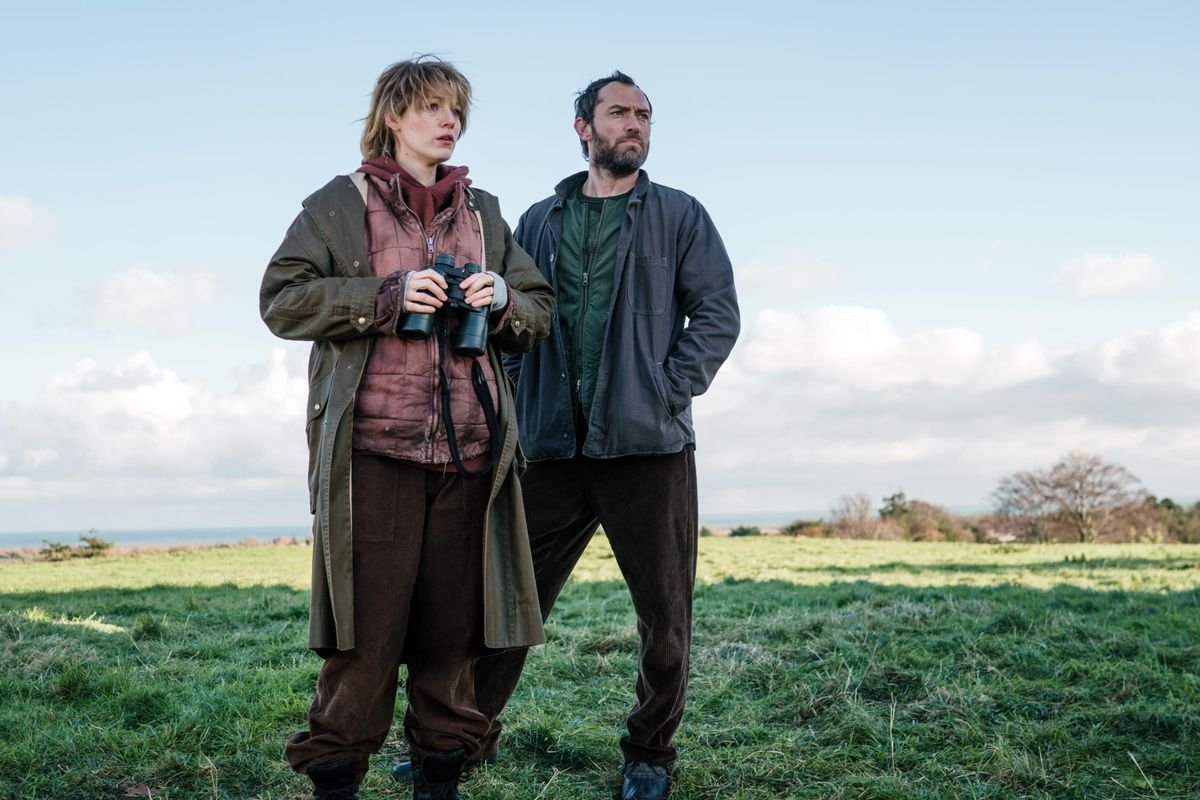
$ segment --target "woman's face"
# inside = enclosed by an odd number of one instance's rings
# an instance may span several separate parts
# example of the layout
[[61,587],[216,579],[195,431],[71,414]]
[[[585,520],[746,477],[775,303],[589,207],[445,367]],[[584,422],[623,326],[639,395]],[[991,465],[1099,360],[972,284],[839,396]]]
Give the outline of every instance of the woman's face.
[[427,168],[443,163],[451,157],[461,131],[461,109],[455,108],[446,94],[434,94],[429,97],[426,105],[412,104],[400,117],[389,119],[389,127],[393,131],[395,159],[402,164],[411,163]]

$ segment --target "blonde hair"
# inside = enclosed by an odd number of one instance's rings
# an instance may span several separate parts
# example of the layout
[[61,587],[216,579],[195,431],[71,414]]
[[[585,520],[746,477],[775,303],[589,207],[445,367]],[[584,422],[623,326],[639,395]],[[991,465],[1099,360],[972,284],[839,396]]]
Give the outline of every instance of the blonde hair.
[[472,89],[469,81],[452,65],[433,55],[421,55],[391,65],[379,76],[374,89],[361,140],[360,147],[363,157],[368,159],[384,155],[393,155],[393,134],[386,123],[388,113],[398,118],[411,107],[424,108],[433,95],[445,93],[449,102],[461,111],[461,133],[466,131]]

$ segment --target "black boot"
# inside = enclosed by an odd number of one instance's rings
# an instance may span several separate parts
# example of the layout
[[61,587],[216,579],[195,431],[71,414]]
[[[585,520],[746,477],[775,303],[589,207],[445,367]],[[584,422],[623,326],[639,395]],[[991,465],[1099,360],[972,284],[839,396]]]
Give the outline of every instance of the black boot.
[[621,796],[622,800],[666,800],[670,787],[670,776],[668,770],[664,767],[643,762],[629,762],[624,765],[623,769],[624,777]]
[[413,796],[414,800],[462,800],[457,791],[458,781],[466,760],[466,750],[461,748],[451,752],[432,754],[423,758],[413,757],[412,764]]
[[[401,783],[411,783],[413,770],[412,757],[408,759],[395,762],[390,771],[392,780]],[[474,771],[482,766],[494,766],[497,762],[497,756],[492,756],[479,760],[467,760],[464,765],[461,777],[465,779]]]
[[307,774],[314,786],[313,800],[359,800],[358,785],[352,758],[307,767]]

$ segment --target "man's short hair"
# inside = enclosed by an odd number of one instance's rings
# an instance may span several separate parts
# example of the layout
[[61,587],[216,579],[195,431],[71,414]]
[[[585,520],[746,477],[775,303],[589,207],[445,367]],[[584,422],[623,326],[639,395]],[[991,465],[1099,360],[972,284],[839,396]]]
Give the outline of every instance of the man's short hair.
[[[598,101],[598,96],[602,88],[612,82],[616,82],[637,88],[646,96],[647,103],[652,114],[653,108],[648,96],[636,83],[633,78],[616,69],[611,75],[594,80],[584,89],[577,93],[575,104],[575,115],[577,119],[582,119],[589,125],[593,124],[595,108]],[[584,158],[588,159],[588,149],[587,142],[580,140]]]
[[442,93],[447,94],[447,100],[461,110],[461,133],[466,131],[472,90],[469,81],[451,64],[433,55],[420,55],[408,60],[395,63],[384,70],[377,80],[364,126],[360,147],[363,156],[368,159],[384,155],[393,155],[393,135],[386,123],[387,113],[399,118],[412,106],[424,108],[432,96]]

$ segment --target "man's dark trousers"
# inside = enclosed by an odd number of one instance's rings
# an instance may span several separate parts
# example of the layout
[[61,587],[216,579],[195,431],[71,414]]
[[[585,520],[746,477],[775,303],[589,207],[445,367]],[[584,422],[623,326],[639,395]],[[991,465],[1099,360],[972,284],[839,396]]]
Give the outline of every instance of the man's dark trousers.
[[[677,757],[672,742],[685,708],[692,629],[692,603],[696,569],[698,525],[694,448],[689,445],[677,454],[596,459],[586,458],[532,462],[521,479],[542,615],[548,617],[556,599],[598,527],[602,526],[632,596],[639,638],[636,704],[627,719],[627,732],[620,744],[627,763],[639,761],[669,767]],[[491,654],[477,660],[475,670],[477,708],[494,722],[474,758],[494,758],[501,726],[497,718],[516,689],[528,650],[520,649]]]

